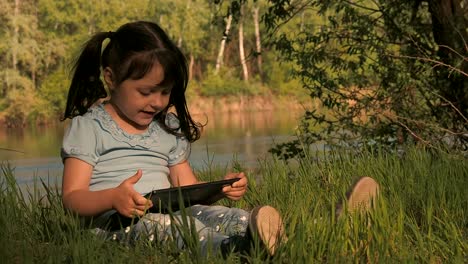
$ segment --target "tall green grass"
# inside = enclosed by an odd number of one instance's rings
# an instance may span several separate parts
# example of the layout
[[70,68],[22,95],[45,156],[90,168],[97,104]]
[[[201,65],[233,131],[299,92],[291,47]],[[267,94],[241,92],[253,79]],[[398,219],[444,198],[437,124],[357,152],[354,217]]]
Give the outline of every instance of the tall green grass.
[[[261,160],[257,169],[248,172],[249,180],[249,190],[244,199],[238,202],[223,200],[221,204],[249,209],[257,205],[270,204],[277,208],[284,216],[288,240],[271,260],[274,263],[362,263],[467,263],[468,235],[468,163],[466,158],[445,153],[436,153],[418,149],[408,149],[404,155],[386,154],[378,151],[359,154],[331,152],[309,155],[293,164],[275,160]],[[130,262],[153,263],[237,263],[241,259],[233,253],[227,261],[215,255],[203,257],[198,250],[196,234],[186,231],[189,250],[178,252],[173,242],[161,244],[144,241],[130,245],[109,241],[104,241],[82,227],[76,217],[66,212],[61,206],[59,194],[55,187],[40,184],[27,193],[21,192],[8,165],[4,165],[0,196],[0,258],[7,263],[55,263],[62,262],[85,263],[126,263]],[[381,194],[374,210],[364,214],[347,214],[339,219],[335,217],[335,207],[337,202],[343,199],[347,188],[360,176],[371,176],[381,184]],[[221,179],[226,168],[209,168],[198,173],[202,179]],[[258,250],[247,259],[253,263],[263,263],[265,259]],[[239,164],[234,163],[235,170],[243,170]],[[46,195],[38,191],[41,187],[47,189]]]

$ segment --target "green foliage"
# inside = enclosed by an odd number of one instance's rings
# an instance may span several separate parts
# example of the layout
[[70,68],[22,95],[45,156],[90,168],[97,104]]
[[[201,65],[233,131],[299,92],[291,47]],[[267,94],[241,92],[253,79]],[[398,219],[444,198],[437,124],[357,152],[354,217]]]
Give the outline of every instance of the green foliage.
[[14,127],[14,126],[19,127],[29,124],[30,116],[36,108],[37,102],[34,98],[35,96],[35,92],[31,90],[21,90],[23,91],[15,90],[17,91],[12,91],[8,94],[8,98],[6,100],[8,107],[2,112],[5,116],[4,120],[8,127],[9,126]]
[[199,0],[180,0],[178,1],[161,1],[149,3],[150,9],[155,10],[154,15],[154,21],[158,22],[178,45],[189,54],[189,53],[198,57],[207,50],[202,45],[207,43],[209,39],[208,39],[210,20],[210,9],[207,1]]
[[270,89],[274,94],[281,95],[299,97],[304,94],[302,88],[301,82],[293,77],[294,67],[293,63],[283,62],[279,62],[273,58],[271,63],[264,68],[267,77],[265,82]]
[[[45,93],[33,89],[32,84],[29,79],[21,76],[16,76],[16,79],[14,74],[9,74],[10,89],[6,97],[0,100],[2,107],[2,113],[0,116],[3,119],[7,126],[16,126],[35,125],[48,122],[51,116],[58,112],[58,107],[64,104],[63,97],[58,96],[54,91],[45,91]],[[53,88],[58,87],[54,85]]]
[[264,91],[261,86],[251,83],[246,82],[236,77],[232,76],[232,72],[226,71],[221,72],[217,74],[211,71],[208,75],[203,81],[200,88],[200,95],[205,96],[215,96],[244,95],[255,95],[262,94]]
[[48,109],[53,113],[57,114],[62,112],[65,107],[66,100],[68,92],[68,88],[70,83],[67,73],[62,69],[58,69],[58,70],[48,76],[44,81],[39,91],[40,91],[41,96],[47,104],[46,109]]
[[[146,20],[158,22],[174,41],[185,53],[189,62],[192,82],[188,91],[188,95],[219,96],[230,95],[239,96],[258,95],[263,93],[272,94],[296,94],[300,90],[288,76],[288,70],[268,65],[275,62],[274,56],[268,57],[266,51],[263,57],[263,67],[268,70],[263,75],[270,75],[268,68],[275,68],[271,73],[275,75],[270,84],[274,84],[274,88],[266,88],[264,80],[254,77],[247,83],[241,81],[241,65],[239,61],[237,34],[238,20],[234,20],[225,48],[223,66],[219,76],[213,76],[211,68],[215,65],[225,27],[224,8],[230,4],[226,2],[222,8],[212,1],[199,0],[155,1],[125,1],[121,0],[99,1],[89,1],[85,0],[69,1],[41,0],[37,1],[23,0],[19,2],[2,0],[0,6],[0,36],[4,41],[0,42],[0,60],[3,66],[0,70],[0,118],[10,124],[25,124],[25,120],[48,119],[56,120],[62,113],[65,102],[64,92],[69,82],[69,76],[65,75],[71,68],[85,41],[95,32],[115,30],[124,23],[136,20]],[[253,53],[255,42],[251,11],[252,6],[245,4],[244,43],[248,56],[250,76],[260,75]],[[15,95],[16,91],[32,94],[27,104],[35,110],[18,107],[25,103],[25,99]],[[260,7],[260,17],[266,10],[266,1],[257,1],[255,5]],[[260,27],[263,42],[264,27]]]
[[[392,149],[395,145],[415,143],[435,147],[437,142],[446,142],[448,148],[463,150],[468,148],[467,132],[468,128],[468,77],[467,49],[466,42],[468,36],[465,30],[468,24],[461,1],[452,0],[453,14],[442,13],[439,5],[450,4],[437,1],[411,3],[403,1],[275,1],[264,17],[264,22],[274,37],[273,44],[285,60],[296,65],[292,69],[296,78],[300,80],[312,99],[320,101],[320,107],[306,111],[301,132],[301,139],[279,147],[276,152],[302,153],[301,149],[315,143],[324,141],[331,145],[367,147],[377,144]],[[305,20],[299,15],[309,10],[314,10],[320,19]],[[438,21],[450,21],[445,24]],[[318,131],[311,129],[319,127]]]

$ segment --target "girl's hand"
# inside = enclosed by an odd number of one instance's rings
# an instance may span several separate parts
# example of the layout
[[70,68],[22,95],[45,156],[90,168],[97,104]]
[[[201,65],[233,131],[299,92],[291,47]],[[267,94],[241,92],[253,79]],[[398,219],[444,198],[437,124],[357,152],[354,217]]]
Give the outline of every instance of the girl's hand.
[[232,200],[240,200],[247,190],[248,180],[244,173],[243,172],[239,173],[231,173],[227,174],[224,178],[226,179],[239,178],[241,179],[235,182],[231,185],[223,188],[223,192],[226,196],[227,197]]
[[125,180],[117,187],[115,188],[114,199],[112,203],[112,208],[118,211],[122,215],[128,217],[142,216],[146,210],[152,206],[151,200],[146,199],[139,193],[135,191],[134,186],[142,177],[142,171],[139,169],[136,174]]

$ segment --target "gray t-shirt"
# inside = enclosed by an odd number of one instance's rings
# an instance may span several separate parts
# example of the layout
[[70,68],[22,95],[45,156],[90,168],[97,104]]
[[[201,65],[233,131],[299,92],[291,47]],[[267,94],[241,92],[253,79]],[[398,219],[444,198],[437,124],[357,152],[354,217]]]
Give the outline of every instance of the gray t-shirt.
[[[64,137],[61,152],[62,159],[69,157],[77,158],[93,166],[93,171],[90,184],[90,190],[99,190],[116,187],[124,180],[134,175],[138,169],[142,170],[143,176],[134,186],[135,190],[142,194],[148,193],[153,190],[170,187],[169,174],[169,166],[175,165],[188,159],[190,152],[190,143],[183,137],[178,137],[167,132],[161,128],[157,121],[153,121],[149,126],[148,130],[142,134],[129,134],[122,130],[107,112],[102,103],[89,109],[86,114],[73,118]],[[170,112],[166,119],[166,124],[171,127],[178,128],[178,118]]]

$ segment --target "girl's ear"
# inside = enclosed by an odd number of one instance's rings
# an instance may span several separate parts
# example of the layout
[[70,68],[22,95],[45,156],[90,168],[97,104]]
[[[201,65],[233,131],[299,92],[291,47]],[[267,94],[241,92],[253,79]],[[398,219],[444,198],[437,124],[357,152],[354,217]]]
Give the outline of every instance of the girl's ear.
[[103,72],[104,80],[106,84],[110,91],[111,90],[114,88],[114,79],[112,69],[111,71],[110,67],[106,67]]

